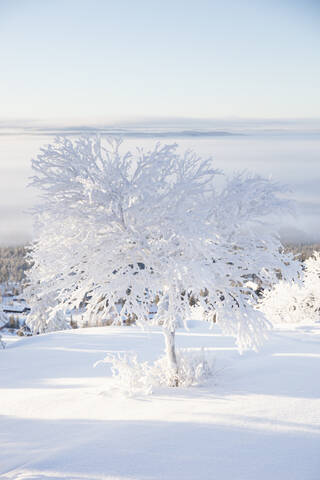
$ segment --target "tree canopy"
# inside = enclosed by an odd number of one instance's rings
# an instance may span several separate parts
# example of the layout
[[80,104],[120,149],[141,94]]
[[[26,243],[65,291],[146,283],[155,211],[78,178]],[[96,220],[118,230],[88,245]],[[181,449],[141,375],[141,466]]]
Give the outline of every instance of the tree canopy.
[[[44,148],[32,164],[34,173],[33,185],[42,191],[42,199],[37,208],[38,234],[31,256],[34,266],[29,275],[35,289],[34,303],[46,301],[46,312],[41,321],[48,325],[59,311],[79,307],[86,297],[86,316],[109,316],[116,321],[128,315],[134,315],[138,323],[160,324],[172,333],[177,326],[186,325],[190,312],[190,297],[194,297],[208,315],[212,313],[223,331],[236,337],[240,349],[258,348],[268,323],[262,313],[255,310],[255,293],[245,287],[244,276],[255,272],[264,282],[273,282],[280,268],[285,276],[293,277],[296,271],[294,262],[290,264],[268,219],[273,214],[289,208],[289,202],[279,195],[283,190],[281,186],[257,175],[237,174],[229,178],[213,167],[211,158],[203,159],[190,151],[180,154],[176,145],[156,145],[150,152],[139,148],[133,153],[121,153],[121,141],[112,139],[107,142],[97,137],[75,139],[57,138],[55,143]],[[149,311],[157,298],[157,312],[151,318]],[[36,323],[35,316],[31,314],[29,324]]]

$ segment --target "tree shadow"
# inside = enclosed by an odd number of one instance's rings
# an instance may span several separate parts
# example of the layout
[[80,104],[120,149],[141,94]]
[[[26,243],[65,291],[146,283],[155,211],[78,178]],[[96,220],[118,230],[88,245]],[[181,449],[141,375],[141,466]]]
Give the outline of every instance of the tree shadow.
[[[217,478],[221,479],[252,480],[315,480],[319,479],[320,463],[318,452],[320,434],[309,426],[310,430],[302,430],[296,423],[281,421],[282,429],[267,430],[264,425],[268,420],[251,418],[248,426],[230,426],[221,419],[216,423],[168,422],[164,421],[128,421],[66,420],[46,420],[11,417],[1,417],[1,425],[0,476],[2,480],[58,480],[62,479],[77,480],[83,479],[90,480],[115,479],[128,480],[205,480]],[[248,417],[242,416],[240,422],[248,422]]]

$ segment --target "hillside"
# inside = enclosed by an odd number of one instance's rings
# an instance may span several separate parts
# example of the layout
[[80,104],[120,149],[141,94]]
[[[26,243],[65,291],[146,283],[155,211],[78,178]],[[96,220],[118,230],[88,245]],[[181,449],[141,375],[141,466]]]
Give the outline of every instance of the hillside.
[[91,366],[109,351],[137,351],[141,360],[157,358],[164,346],[160,331],[143,332],[134,327],[104,327],[60,332],[16,340],[9,336],[7,349],[0,351],[0,410],[2,415],[0,423],[0,477],[4,480],[36,480],[40,479],[97,480],[108,479],[129,480],[214,480],[319,480],[320,402],[319,366],[320,354],[320,326],[276,328],[268,342],[259,354],[249,353],[239,356],[231,339],[194,322],[190,332],[180,331],[176,334],[179,347],[196,349],[205,345],[216,358],[216,377],[205,386],[186,389],[168,389],[155,392],[151,397],[123,398],[112,390],[113,383],[108,365]]

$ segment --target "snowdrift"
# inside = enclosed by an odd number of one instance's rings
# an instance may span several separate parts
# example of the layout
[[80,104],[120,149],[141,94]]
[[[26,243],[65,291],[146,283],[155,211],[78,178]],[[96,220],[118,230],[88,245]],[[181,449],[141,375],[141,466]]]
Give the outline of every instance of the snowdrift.
[[168,388],[157,391],[150,397],[122,398],[113,389],[110,369],[105,364],[93,369],[93,365],[108,353],[135,351],[141,361],[158,358],[163,348],[162,333],[156,330],[145,332],[133,327],[116,328],[108,327],[65,331],[8,342],[7,348],[0,351],[0,444],[0,479],[7,480],[69,479],[174,480],[214,479],[229,480],[318,480],[320,472],[319,448],[320,440],[320,330],[319,326],[287,326],[273,332],[269,341],[259,353],[238,354],[232,339],[197,326],[195,321],[190,331],[178,331],[177,336],[178,348],[200,349],[203,345],[216,359],[216,376],[203,387],[183,389]]

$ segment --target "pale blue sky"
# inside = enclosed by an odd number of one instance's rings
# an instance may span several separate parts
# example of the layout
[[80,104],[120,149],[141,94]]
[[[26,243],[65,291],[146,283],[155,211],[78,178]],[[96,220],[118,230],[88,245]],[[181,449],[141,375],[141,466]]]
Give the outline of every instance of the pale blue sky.
[[320,117],[320,0],[183,0],[135,0],[0,0],[0,120],[35,119],[49,121],[93,122],[142,117],[179,117],[212,118],[226,117],[279,118]]

